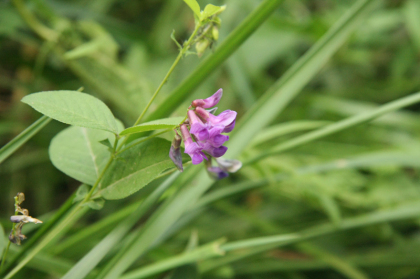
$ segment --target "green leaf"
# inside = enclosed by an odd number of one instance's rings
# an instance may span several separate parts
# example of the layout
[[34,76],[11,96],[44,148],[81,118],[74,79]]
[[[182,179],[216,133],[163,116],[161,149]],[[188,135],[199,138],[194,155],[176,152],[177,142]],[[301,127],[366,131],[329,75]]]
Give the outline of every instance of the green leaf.
[[198,18],[200,18],[201,14],[200,11],[200,7],[196,0],[184,0],[184,1],[191,9]]
[[90,95],[76,91],[48,91],[46,92],[35,93],[24,97],[21,102],[26,103],[41,113],[59,121],[72,125],[109,131],[113,133],[118,133],[117,124],[113,115],[109,108],[100,100]]
[[83,204],[83,206],[86,206],[92,208],[90,209],[98,210],[102,209],[105,203],[105,200],[101,198],[93,200],[92,200],[88,202]]
[[108,138],[100,141],[99,142],[99,143],[107,147],[109,149],[107,150],[112,150],[113,148],[113,147],[109,139]]
[[119,161],[114,161],[111,165],[104,178],[103,178],[101,194],[105,199],[111,200],[124,198],[138,191],[152,181],[164,171],[169,168],[174,167],[173,163],[169,157],[169,151],[171,144],[169,141],[159,138],[155,138],[137,145],[121,153],[119,157],[125,160],[125,164]]
[[51,121],[51,117],[43,116],[39,119],[13,139],[8,143],[0,149],[0,163],[4,161],[6,159],[31,138],[37,133],[46,125]]
[[75,196],[73,200],[73,203],[83,200],[88,193],[90,189],[90,187],[88,185],[84,184],[82,184],[78,189],[76,192]]
[[103,131],[93,130],[85,128],[72,126],[66,129],[61,132],[54,137],[50,145],[49,150],[50,158],[54,166],[69,176],[89,185],[93,185],[97,179],[101,171],[110,157],[110,153],[107,147],[98,142],[108,137],[110,133]]
[[184,120],[184,117],[175,117],[171,118],[166,118],[148,122],[132,127],[126,129],[119,134],[121,135],[126,135],[143,132],[161,129],[173,129],[178,125]]
[[176,39],[175,36],[175,30],[173,30],[170,36],[170,38],[174,41],[180,51],[182,48],[182,47]]
[[226,9],[226,6],[216,6],[211,4],[207,4],[205,8],[200,17],[200,19],[201,21],[206,19],[214,15],[222,12]]

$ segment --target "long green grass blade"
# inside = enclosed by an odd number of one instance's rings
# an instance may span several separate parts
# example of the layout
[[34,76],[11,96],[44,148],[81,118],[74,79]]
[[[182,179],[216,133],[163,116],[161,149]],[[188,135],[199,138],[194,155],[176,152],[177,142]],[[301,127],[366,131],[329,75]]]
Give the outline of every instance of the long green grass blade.
[[266,157],[278,154],[287,150],[312,141],[332,134],[366,122],[376,118],[385,114],[414,104],[420,102],[420,93],[416,93],[411,95],[397,100],[389,103],[378,108],[370,112],[367,112],[347,118],[343,120],[295,138],[286,142],[282,143],[275,147],[271,151],[265,152],[260,154],[256,157],[247,162],[247,164],[251,163]]
[[124,222],[123,222],[113,230],[74,266],[65,275],[62,279],[70,279],[77,278],[81,279],[86,277],[97,265],[117,243],[121,241],[122,238],[138,221],[159,199],[166,190],[171,186],[173,182],[180,173],[174,173],[167,179],[146,198],[131,215],[126,218]]
[[[223,244],[220,248],[229,254],[219,260],[208,261],[204,263],[199,267],[202,272],[213,270],[213,269],[244,258],[265,251],[278,247],[301,242],[313,238],[330,234],[338,231],[351,229],[387,222],[409,219],[418,217],[420,213],[420,202],[406,204],[390,209],[369,213],[354,217],[343,219],[339,226],[332,224],[325,224],[316,226],[297,233],[286,234],[256,238]],[[228,252],[232,252],[230,255]]]
[[35,122],[30,126],[23,131],[17,136],[4,146],[0,149],[0,164],[31,138],[37,133],[46,125],[51,121],[51,117],[43,116]]

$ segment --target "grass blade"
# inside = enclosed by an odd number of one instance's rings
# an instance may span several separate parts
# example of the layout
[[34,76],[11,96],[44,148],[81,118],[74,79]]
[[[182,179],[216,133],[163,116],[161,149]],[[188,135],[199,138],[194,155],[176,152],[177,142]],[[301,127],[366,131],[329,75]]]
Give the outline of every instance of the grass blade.
[[51,117],[43,116],[40,118],[35,122],[23,131],[17,136],[4,146],[0,149],[0,164],[25,143],[37,133],[46,125],[51,121]]
[[292,100],[300,91],[316,74],[321,68],[346,40],[351,33],[361,22],[371,10],[376,2],[371,0],[359,0],[352,7],[317,43],[286,72],[258,101],[247,113],[241,120],[238,126],[233,132],[232,138],[229,142],[227,156],[232,158],[237,156],[260,130],[269,124]]
[[262,153],[245,163],[248,164],[254,162],[266,157],[278,154],[287,150],[312,141],[332,134],[352,127],[366,122],[376,118],[385,114],[414,104],[420,102],[420,93],[416,93],[411,95],[386,104],[375,110],[350,117],[343,120],[319,129],[308,133],[283,143],[275,147],[271,151]]
[[143,203],[141,203],[137,209],[117,227],[113,230],[76,264],[65,275],[62,279],[68,279],[77,278],[81,279],[86,277],[108,253],[121,239],[153,205],[157,202],[164,192],[168,189],[179,174],[180,173],[174,173],[167,179],[150,195],[146,199]]

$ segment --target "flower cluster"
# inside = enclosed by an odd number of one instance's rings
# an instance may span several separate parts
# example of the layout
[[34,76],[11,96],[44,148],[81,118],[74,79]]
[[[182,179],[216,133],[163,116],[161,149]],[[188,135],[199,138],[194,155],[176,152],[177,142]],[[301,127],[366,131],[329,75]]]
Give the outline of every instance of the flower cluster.
[[219,89],[215,94],[208,98],[195,100],[192,103],[193,110],[188,110],[188,117],[190,129],[189,130],[187,124],[181,125],[181,132],[184,139],[185,147],[185,152],[191,156],[192,162],[194,164],[200,164],[204,159],[209,160],[206,154],[216,158],[223,156],[227,152],[227,147],[222,145],[229,139],[229,136],[222,134],[232,131],[234,127],[237,113],[234,111],[228,110],[224,111],[217,116],[205,109],[214,107],[220,100],[222,96],[222,89]]
[[[224,92],[220,89],[210,97],[205,99],[198,99],[193,101],[187,114],[188,118],[180,127],[181,134],[185,145],[185,152],[192,158],[192,163],[196,165],[206,160],[207,170],[211,177],[219,179],[226,177],[229,172],[235,172],[241,167],[241,163],[236,160],[227,160],[220,158],[227,152],[227,147],[223,145],[230,137],[224,134],[230,132],[234,129],[237,113],[231,110],[224,111],[218,115],[213,114],[217,108],[209,109],[218,104]],[[182,162],[182,158],[180,149],[181,137],[176,133],[169,155],[179,170],[183,171]],[[211,161],[214,157],[219,166],[217,167],[212,166]]]

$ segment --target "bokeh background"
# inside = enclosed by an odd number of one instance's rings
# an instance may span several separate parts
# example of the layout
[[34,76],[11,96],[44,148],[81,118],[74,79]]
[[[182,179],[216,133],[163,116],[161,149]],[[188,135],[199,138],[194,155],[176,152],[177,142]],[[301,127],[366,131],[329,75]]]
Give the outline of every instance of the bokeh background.
[[[0,146],[4,145],[41,116],[19,100],[29,93],[50,90],[76,90],[80,88],[106,102],[117,117],[127,125],[132,125],[179,52],[170,37],[173,30],[178,41],[186,40],[194,27],[192,12],[181,0],[153,0],[27,1],[26,5],[45,23],[63,31],[63,41],[59,44],[44,41],[35,34],[20,17],[9,0],[0,2]],[[182,252],[193,229],[197,232],[201,243],[205,243],[224,236],[231,240],[296,231],[327,221],[338,225],[344,217],[397,206],[420,203],[420,113],[417,105],[311,143],[285,153],[265,159],[218,183],[216,188],[259,179],[269,179],[265,185],[213,203],[165,242],[135,264],[139,266]],[[419,91],[420,85],[420,2],[416,0],[388,0],[379,2],[375,9],[281,115],[250,144],[240,159],[245,159],[303,133],[349,116],[368,111],[380,105]],[[202,274],[202,278],[326,278],[352,278],[330,264],[335,260],[349,263],[362,271],[369,278],[420,278],[420,217],[416,220],[383,223],[343,232],[258,254]],[[207,97],[219,88],[224,88],[224,95],[218,110],[231,109],[238,111],[240,118],[272,84],[304,54],[356,2],[327,0],[311,1],[285,0],[271,17],[220,67],[205,80],[173,115],[182,115],[192,99]],[[79,183],[60,172],[49,162],[48,149],[51,138],[67,126],[54,120],[0,166],[0,220],[7,233],[11,226],[7,218],[13,213],[13,196],[18,192],[25,192],[27,199],[23,205],[34,216],[47,219],[78,187]],[[158,180],[127,199],[107,202],[103,210],[90,212],[70,229],[57,244],[48,248],[51,253],[74,263],[85,254],[121,220],[117,219],[75,244],[71,237],[105,219],[126,206],[137,202],[162,180]],[[254,0],[200,1],[200,4],[228,5],[221,17],[220,42],[261,2]],[[193,54],[183,58],[150,110],[165,102],[170,102],[169,93],[194,70],[203,58],[212,54],[211,49],[200,58]],[[59,278],[36,269],[26,268],[19,278]],[[281,173],[289,175],[285,180],[272,178]],[[67,51],[84,44],[80,51]],[[26,234],[30,237],[32,228],[28,225]],[[308,171],[311,167],[323,170]]]

